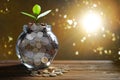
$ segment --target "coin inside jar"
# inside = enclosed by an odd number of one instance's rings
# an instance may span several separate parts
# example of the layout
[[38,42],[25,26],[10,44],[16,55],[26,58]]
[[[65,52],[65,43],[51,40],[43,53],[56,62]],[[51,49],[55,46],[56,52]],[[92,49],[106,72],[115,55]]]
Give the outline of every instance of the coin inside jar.
[[34,59],[34,64],[37,66],[41,64],[40,59]]
[[37,53],[39,50],[37,48],[33,48],[33,50],[31,50],[35,53]]
[[41,48],[41,43],[36,43],[36,47],[38,48]]
[[48,62],[48,58],[46,57],[42,57],[41,60],[42,63],[47,63]]

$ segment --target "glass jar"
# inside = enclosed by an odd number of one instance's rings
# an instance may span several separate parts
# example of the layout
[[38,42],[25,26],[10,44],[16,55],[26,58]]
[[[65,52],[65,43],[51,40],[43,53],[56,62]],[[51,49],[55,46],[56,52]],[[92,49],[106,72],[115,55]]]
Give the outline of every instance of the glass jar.
[[56,37],[51,30],[51,25],[35,23],[29,23],[28,25],[24,25],[23,27],[23,31],[18,38],[16,48],[17,55],[23,65],[25,65],[28,69],[29,70],[36,70],[43,69],[49,67],[54,58],[57,53],[58,49],[58,42]]

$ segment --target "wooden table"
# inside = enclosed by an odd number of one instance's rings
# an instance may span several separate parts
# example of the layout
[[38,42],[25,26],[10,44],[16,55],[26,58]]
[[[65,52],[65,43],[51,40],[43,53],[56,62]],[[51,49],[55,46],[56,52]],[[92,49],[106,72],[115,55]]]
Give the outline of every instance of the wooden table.
[[67,65],[72,69],[69,72],[64,74],[65,75],[54,77],[33,77],[29,75],[27,70],[26,69],[23,65],[21,65],[19,61],[10,60],[8,61],[0,61],[0,80],[120,80],[120,65],[115,64],[111,61],[105,60],[99,61],[101,60],[95,61],[97,60],[93,61],[93,60],[87,61],[83,60],[85,61],[77,60],[79,61],[54,61],[52,65],[53,66],[63,66]]

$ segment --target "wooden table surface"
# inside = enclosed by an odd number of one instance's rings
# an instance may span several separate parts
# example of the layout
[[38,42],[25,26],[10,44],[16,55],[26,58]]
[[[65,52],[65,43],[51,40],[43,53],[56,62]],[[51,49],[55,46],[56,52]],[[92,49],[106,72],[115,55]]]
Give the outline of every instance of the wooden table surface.
[[23,65],[21,65],[19,61],[11,60],[7,61],[0,61],[0,80],[120,80],[120,65],[115,64],[111,61],[107,60],[99,60],[95,61],[93,60],[87,61],[89,60],[80,61],[82,60],[74,61],[54,61],[52,64],[52,66],[56,66],[57,67],[62,66],[66,66],[66,65],[70,67],[72,69],[69,72],[64,74],[65,75],[54,77],[33,77],[29,75],[27,70],[26,69]]

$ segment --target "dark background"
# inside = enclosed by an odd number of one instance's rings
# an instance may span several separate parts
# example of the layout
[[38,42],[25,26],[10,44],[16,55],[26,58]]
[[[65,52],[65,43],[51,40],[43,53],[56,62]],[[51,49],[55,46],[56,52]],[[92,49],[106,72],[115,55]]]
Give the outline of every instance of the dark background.
[[[52,25],[52,30],[57,37],[59,42],[59,51],[55,59],[64,59],[75,60],[92,59],[90,60],[99,59],[114,59],[118,60],[120,59],[120,55],[118,53],[120,50],[120,16],[119,18],[120,10],[120,0],[0,0],[0,58],[1,60],[12,59],[17,59],[15,48],[17,38],[22,31],[22,27],[23,25],[33,21],[32,19],[21,14],[19,12],[24,11],[32,14],[32,8],[36,3],[42,6],[42,12],[43,12],[50,9],[53,11],[51,13],[44,17],[39,20],[40,24],[42,22]],[[91,34],[87,34],[83,29],[80,22],[81,16],[88,10],[94,10],[101,14],[103,17],[103,19],[105,31],[103,32],[98,32],[97,35]],[[71,24],[69,24],[69,20],[70,21],[74,22]],[[98,6],[94,7],[94,4]]]

